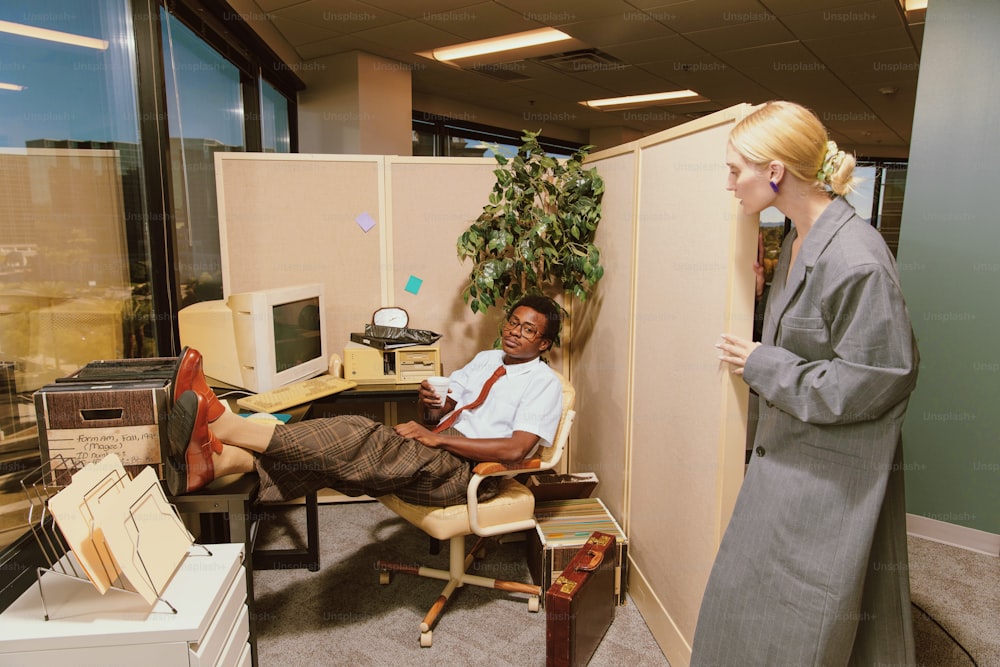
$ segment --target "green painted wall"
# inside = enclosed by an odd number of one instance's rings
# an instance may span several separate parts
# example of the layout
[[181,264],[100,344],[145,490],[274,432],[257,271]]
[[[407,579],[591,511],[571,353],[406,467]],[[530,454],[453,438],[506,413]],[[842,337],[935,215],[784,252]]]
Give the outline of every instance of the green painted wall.
[[907,509],[911,513],[992,533],[1000,533],[1000,119],[1000,76],[996,65],[1000,60],[1000,4],[995,0],[949,0],[929,3],[923,45],[898,258],[900,274],[922,357],[918,385],[911,399],[904,429],[906,465]]

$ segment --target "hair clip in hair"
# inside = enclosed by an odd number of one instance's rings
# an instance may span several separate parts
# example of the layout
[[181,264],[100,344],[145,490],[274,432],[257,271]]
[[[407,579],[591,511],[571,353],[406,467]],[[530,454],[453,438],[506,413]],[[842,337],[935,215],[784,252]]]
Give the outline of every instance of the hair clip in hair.
[[827,150],[823,161],[820,168],[817,173],[817,180],[822,184],[829,186],[831,176],[835,173],[844,157],[844,152],[838,148],[837,143],[831,140],[827,142]]
[[778,193],[779,189],[778,184],[772,181],[768,181],[771,188],[774,193]]

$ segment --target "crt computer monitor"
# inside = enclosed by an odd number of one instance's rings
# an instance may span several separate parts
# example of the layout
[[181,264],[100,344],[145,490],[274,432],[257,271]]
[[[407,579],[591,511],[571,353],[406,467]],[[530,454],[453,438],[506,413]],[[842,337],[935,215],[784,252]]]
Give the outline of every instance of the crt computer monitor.
[[328,366],[323,288],[321,284],[307,284],[231,294],[227,299],[197,303],[180,310],[178,322],[181,344],[196,349],[203,355],[205,374],[210,378],[225,384],[259,393],[318,375],[326,371]]

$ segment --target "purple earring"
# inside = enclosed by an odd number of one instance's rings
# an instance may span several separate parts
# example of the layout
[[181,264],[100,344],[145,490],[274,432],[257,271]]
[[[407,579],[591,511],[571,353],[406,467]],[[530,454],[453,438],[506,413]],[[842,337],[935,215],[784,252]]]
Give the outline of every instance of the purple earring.
[[768,181],[771,188],[774,193],[778,193],[779,187],[778,189],[778,184],[772,181]]

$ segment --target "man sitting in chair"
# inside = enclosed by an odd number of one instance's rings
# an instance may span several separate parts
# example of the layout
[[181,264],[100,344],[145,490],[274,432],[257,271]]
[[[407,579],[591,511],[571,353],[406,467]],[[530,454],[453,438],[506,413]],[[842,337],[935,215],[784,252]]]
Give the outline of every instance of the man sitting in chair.
[[[168,418],[169,454],[165,471],[169,489],[173,496],[196,491],[220,476],[255,471],[260,475],[260,498],[266,502],[292,499],[323,488],[333,488],[349,496],[393,494],[410,503],[440,507],[464,504],[475,461],[517,463],[532,455],[539,446],[552,446],[562,412],[562,386],[559,378],[539,357],[556,340],[561,324],[559,305],[544,296],[527,296],[514,305],[502,328],[502,349],[479,352],[470,363],[453,374],[444,407],[436,407],[441,401],[426,380],[420,384],[418,403],[429,421],[440,420],[434,430],[412,421],[391,428],[361,416],[349,415],[284,424],[248,420],[228,411],[215,396],[204,378],[201,353],[187,348],[181,356],[174,381],[174,404]],[[499,478],[488,478],[479,489],[480,501],[495,495]]]

